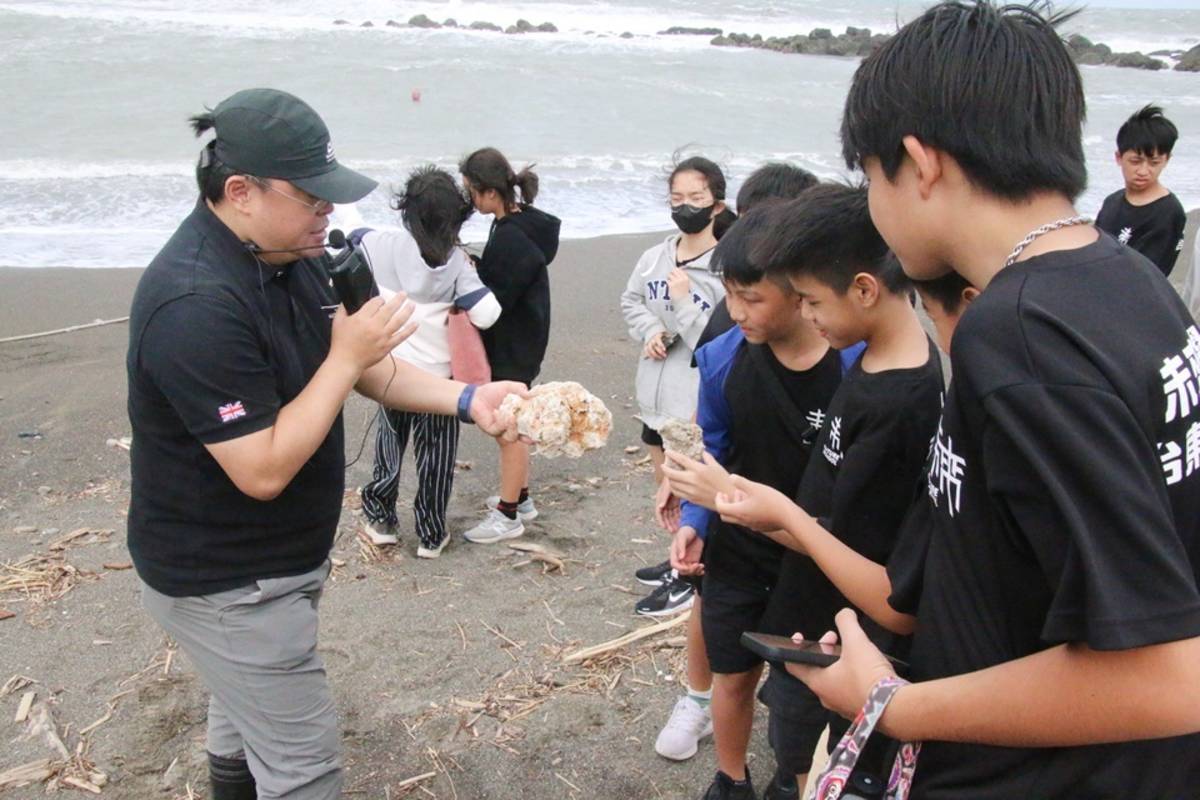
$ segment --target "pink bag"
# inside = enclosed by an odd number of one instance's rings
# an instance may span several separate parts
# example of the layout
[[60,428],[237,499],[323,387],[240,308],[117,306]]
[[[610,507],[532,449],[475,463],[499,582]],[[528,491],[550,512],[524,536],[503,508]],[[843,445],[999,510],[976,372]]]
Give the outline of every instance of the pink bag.
[[[908,683],[895,676],[879,680],[872,689],[863,708],[859,712],[850,727],[829,756],[826,767],[817,778],[807,800],[837,800],[842,797],[854,768],[881,716],[897,690]],[[884,786],[883,800],[908,800],[921,743],[901,743]]]
[[447,317],[448,335],[452,377],[456,380],[473,384],[483,384],[491,381],[491,370],[479,330],[471,323],[467,314],[460,309],[452,308]]

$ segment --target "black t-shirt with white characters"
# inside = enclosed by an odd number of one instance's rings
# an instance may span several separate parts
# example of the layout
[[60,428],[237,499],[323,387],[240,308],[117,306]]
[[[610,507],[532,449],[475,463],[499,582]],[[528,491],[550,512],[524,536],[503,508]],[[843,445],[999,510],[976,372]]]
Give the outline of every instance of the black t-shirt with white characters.
[[[1029,655],[1061,643],[1081,643],[1097,650],[1120,650],[1200,636],[1200,332],[1171,287],[1149,262],[1104,236],[1088,247],[1042,255],[1004,269],[963,316],[955,334],[952,355],[953,381],[946,398],[927,481],[928,543],[898,548],[889,567],[896,607],[919,617],[910,656],[912,677],[922,681],[971,672]],[[1197,797],[1200,790],[1200,735],[1133,743],[1067,748],[1021,749],[927,742],[919,757],[913,798],[968,800],[1103,798],[1138,800]],[[996,706],[1022,702],[1020,697],[996,697]]]
[[1182,249],[1187,218],[1186,213],[1177,197],[1172,192],[1146,205],[1133,205],[1126,199],[1124,190],[1120,190],[1108,196],[1104,201],[1095,223],[1097,227],[1150,259],[1165,276],[1170,274]]
[[[870,373],[863,371],[860,358],[848,372],[830,404],[827,419],[819,435],[797,495],[798,504],[847,545],[873,561],[886,563],[906,513],[911,505],[937,423],[944,386],[940,357],[930,341],[928,360],[923,366]],[[778,593],[803,611],[800,630],[806,637],[817,637],[833,627],[834,614],[849,603],[809,557],[788,551],[781,572]],[[887,650],[895,641],[866,621],[873,639]]]
[[[750,480],[765,483],[791,496],[797,489],[811,453],[812,444],[829,403],[841,381],[842,364],[839,351],[832,348],[810,369],[795,372],[780,363],[768,345],[742,343],[722,387],[731,415],[731,448],[725,461],[725,468]],[[707,573],[718,580],[749,588],[774,588],[785,549],[767,537],[721,520],[714,515],[708,530],[704,559]],[[764,367],[770,370],[790,400],[791,407],[785,407],[765,384]],[[786,424],[782,416],[804,414],[803,428],[811,432],[806,441],[797,441],[795,425]]]

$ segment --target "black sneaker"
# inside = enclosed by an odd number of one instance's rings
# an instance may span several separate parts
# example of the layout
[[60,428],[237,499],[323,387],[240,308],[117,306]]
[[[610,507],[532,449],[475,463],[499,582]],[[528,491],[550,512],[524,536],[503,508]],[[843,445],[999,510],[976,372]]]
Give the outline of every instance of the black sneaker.
[[794,775],[788,776],[781,776],[778,769],[764,791],[762,800],[799,800],[800,794],[800,788],[797,783]]
[[701,800],[756,800],[756,795],[753,788],[750,774],[747,768],[745,781],[736,782],[721,771],[717,771],[716,775]]
[[648,596],[635,604],[635,613],[651,617],[666,616],[682,612],[690,608],[694,599],[694,586],[676,577],[664,582]]
[[656,565],[644,567],[636,570],[635,576],[638,581],[643,584],[656,587],[671,577],[672,570],[669,560]]

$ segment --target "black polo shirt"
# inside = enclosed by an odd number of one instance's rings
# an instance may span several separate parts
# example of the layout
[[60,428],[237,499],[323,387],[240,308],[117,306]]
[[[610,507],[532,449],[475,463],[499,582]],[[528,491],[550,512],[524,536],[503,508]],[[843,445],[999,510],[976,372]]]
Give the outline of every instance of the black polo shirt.
[[155,590],[171,596],[205,595],[247,585],[258,579],[298,574],[319,566],[328,555],[339,518],[344,479],[343,423],[340,415],[317,450],[278,497],[263,503],[238,490],[205,447],[272,427],[280,409],[304,389],[328,353],[331,336],[330,306],[335,303],[324,268],[315,260],[303,260],[281,267],[261,264],[201,200],[144,272],[132,303],[127,361],[129,414],[133,435],[131,454],[132,495],[128,521],[128,546],[139,575]]

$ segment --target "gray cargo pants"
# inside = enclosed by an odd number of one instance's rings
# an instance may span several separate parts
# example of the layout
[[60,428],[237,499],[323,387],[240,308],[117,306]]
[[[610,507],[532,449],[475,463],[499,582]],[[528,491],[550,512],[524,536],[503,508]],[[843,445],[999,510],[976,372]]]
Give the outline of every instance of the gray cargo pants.
[[296,576],[260,580],[252,585],[210,595],[177,598],[166,596],[143,584],[143,604],[152,617],[177,641],[210,691],[207,751],[223,757],[244,757],[257,784],[259,799],[330,800],[339,796],[343,781],[336,714],[323,664],[317,653],[318,602],[330,568],[328,561],[321,568]]

